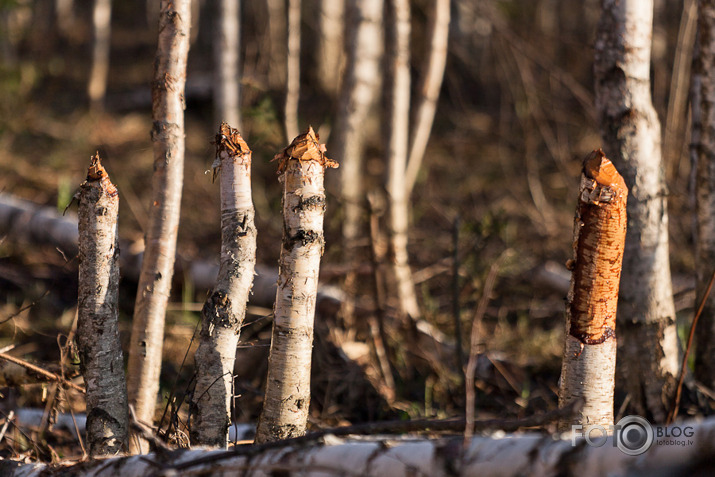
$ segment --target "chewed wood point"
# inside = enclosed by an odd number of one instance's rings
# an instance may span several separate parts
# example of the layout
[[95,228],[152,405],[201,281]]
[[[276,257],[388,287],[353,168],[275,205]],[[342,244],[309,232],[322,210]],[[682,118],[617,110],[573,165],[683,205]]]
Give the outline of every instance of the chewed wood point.
[[113,197],[117,196],[118,192],[114,184],[110,181],[108,173],[101,163],[101,159],[98,150],[91,158],[91,162],[87,173],[86,182],[99,181],[104,191],[108,196]]
[[320,144],[318,135],[310,126],[307,132],[298,136],[281,152],[275,155],[272,161],[279,161],[278,169],[277,173],[280,174],[284,172],[288,160],[292,159],[296,159],[300,161],[316,161],[326,168],[338,168],[339,164],[325,155],[326,147],[324,144]]

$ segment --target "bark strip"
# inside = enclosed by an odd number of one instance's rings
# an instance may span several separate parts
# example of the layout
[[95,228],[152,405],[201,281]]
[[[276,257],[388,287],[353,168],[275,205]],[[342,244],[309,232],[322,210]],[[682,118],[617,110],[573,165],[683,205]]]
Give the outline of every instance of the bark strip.
[[128,440],[128,413],[127,394],[123,358],[118,329],[118,310],[119,256],[117,222],[119,202],[117,190],[111,182],[97,153],[92,159],[86,180],[79,188],[79,281],[77,338],[80,357],[80,368],[86,384],[87,418],[87,438],[90,455],[110,455],[126,451]]
[[324,176],[325,168],[339,165],[325,156],[325,146],[319,143],[313,128],[309,128],[308,132],[295,138],[291,144],[273,159],[279,161],[278,171],[284,186],[283,205],[284,231],[281,251],[267,383],[264,405],[258,425],[256,439],[258,443],[305,435],[310,399],[310,379],[314,321],[320,259],[324,248],[323,225],[325,207]]
[[199,344],[195,357],[197,378],[193,396],[192,411],[195,420],[191,427],[191,444],[226,447],[231,416],[233,389],[233,371],[240,331],[245,317],[246,305],[253,280],[256,257],[256,228],[254,222],[254,209],[251,196],[251,151],[236,129],[223,122],[216,137],[216,159],[213,166],[215,175],[219,171],[221,196],[221,230],[222,234],[220,269],[217,283],[202,309],[202,325]]
[[577,211],[574,224],[574,259],[569,263],[573,273],[567,301],[567,335],[563,358],[559,402],[562,407],[578,399],[584,399],[584,406],[573,419],[562,419],[560,423],[561,430],[567,430],[571,424],[608,425],[613,424],[613,397],[616,355],[616,317],[620,279],[627,225],[626,209],[628,190],[623,179],[601,149],[590,154],[584,162]]

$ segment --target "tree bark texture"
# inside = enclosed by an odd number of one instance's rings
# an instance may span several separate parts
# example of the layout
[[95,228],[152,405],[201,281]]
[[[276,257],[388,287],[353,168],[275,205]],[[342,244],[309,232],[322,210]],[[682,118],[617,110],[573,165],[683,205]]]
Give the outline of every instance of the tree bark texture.
[[254,451],[239,446],[235,452],[200,449],[182,450],[164,455],[132,456],[67,465],[25,464],[10,460],[0,461],[0,473],[8,477],[50,477],[64,475],[103,477],[133,477],[152,476],[161,473],[175,475],[236,475],[253,476],[274,475],[297,476],[353,475],[370,476],[498,476],[502,477],[559,475],[584,477],[603,476],[710,475],[715,471],[711,456],[715,453],[715,417],[703,421],[682,422],[678,427],[693,429],[692,444],[667,446],[655,443],[640,456],[627,455],[618,448],[612,436],[602,439],[592,436],[592,441],[603,442],[600,448],[587,444],[584,438],[557,439],[550,435],[529,434],[511,435],[500,438],[474,436],[466,448],[462,438],[424,439],[394,437],[387,439],[326,439],[323,443],[301,446],[293,445]]
[[433,123],[445,70],[447,55],[451,0],[434,0],[434,13],[430,20],[430,31],[429,50],[418,89],[419,101],[413,122],[411,133],[411,143],[407,165],[405,182],[407,198],[409,197],[413,188],[422,163]]
[[585,401],[583,407],[573,418],[562,419],[560,423],[561,430],[568,430],[572,424],[607,426],[613,424],[613,395],[614,391],[617,343],[615,335],[618,295],[627,224],[626,210],[628,190],[623,179],[600,149],[592,153],[584,162],[574,227],[572,278],[567,300],[566,315],[567,332],[563,358],[559,400],[560,408],[578,399]]
[[395,276],[401,312],[417,319],[420,314],[411,273],[407,248],[408,240],[409,205],[406,192],[405,173],[407,164],[410,98],[410,48],[411,22],[410,4],[408,0],[387,0],[387,24],[386,32],[388,75],[389,79],[388,110],[387,189],[389,200],[389,218],[390,245],[393,256],[393,271]]
[[310,400],[311,361],[315,310],[320,260],[324,246],[323,223],[326,204],[324,189],[324,173],[326,167],[337,167],[337,163],[325,157],[325,146],[320,143],[311,127],[308,132],[295,138],[289,146],[274,158],[279,161],[279,173],[284,186],[283,203],[284,231],[280,259],[278,284],[275,306],[272,339],[269,357],[267,383],[263,408],[259,421],[256,436],[256,443],[278,440],[303,435],[306,429]]
[[651,102],[650,89],[650,61],[653,9],[653,0],[602,0],[603,9],[595,44],[595,81],[596,99],[605,151],[625,180],[630,192],[628,199],[628,225],[618,309],[618,322],[620,341],[619,357],[624,366],[626,391],[630,394],[633,411],[656,422],[664,422],[674,394],[678,368],[678,346],[669,262],[667,199],[661,155],[661,133],[659,120]]
[[162,0],[161,6],[158,45],[152,86],[153,118],[152,137],[154,153],[154,171],[152,181],[153,198],[150,207],[149,223],[145,238],[146,245],[135,305],[131,338],[129,346],[128,385],[129,398],[139,420],[152,423],[159,386],[165,314],[173,274],[183,178],[184,148],[184,92],[189,44],[190,14],[190,0]]
[[346,28],[345,18],[346,0],[319,0],[320,16],[319,22],[320,26],[320,32],[318,40],[318,74],[323,90],[333,96],[337,94],[339,87],[341,71],[344,53],[344,40],[343,33]]
[[301,0],[288,0],[288,31],[287,54],[287,66],[285,112],[285,123],[286,135],[287,139],[296,137],[299,133],[298,117],[300,86],[300,59],[301,37],[300,27],[301,25]]
[[227,123],[241,129],[240,98],[240,18],[241,0],[214,0],[215,4],[214,8],[215,16],[214,23],[215,27],[213,43],[214,65],[214,111],[216,124]]
[[[700,0],[699,5],[699,54],[695,62],[695,74],[700,80],[693,86],[699,88],[698,94],[699,104],[693,106],[693,115],[698,107],[702,126],[699,130],[699,135],[693,134],[693,143],[697,152],[695,165],[696,239],[696,268],[697,280],[696,303],[702,303],[710,277],[715,269],[715,0]],[[715,389],[715,294],[711,293],[707,299],[701,315],[697,332],[695,375],[697,379],[711,389]]]
[[96,153],[92,158],[86,181],[79,188],[79,276],[77,337],[80,359],[80,368],[86,384],[87,426],[87,439],[90,456],[111,455],[126,451],[128,442],[128,414],[127,391],[122,350],[119,338],[118,315],[119,257],[117,222],[119,203],[118,193]]
[[213,170],[219,170],[221,197],[221,232],[222,237],[220,267],[218,281],[202,310],[202,327],[195,357],[196,369],[196,384],[193,396],[192,408],[191,443],[225,448],[228,442],[228,429],[231,419],[233,392],[233,371],[240,331],[245,317],[246,305],[253,280],[256,257],[256,231],[251,193],[251,151],[236,129],[223,122],[216,138],[216,160]]
[[335,156],[341,158],[341,192],[344,206],[343,235],[347,248],[359,235],[361,217],[363,213],[362,166],[364,150],[364,127],[379,90],[381,71],[383,28],[382,24],[384,0],[350,0],[348,4],[348,46],[347,61],[336,121],[336,129],[331,138],[331,142],[334,146]]
[[94,38],[93,37],[92,64],[88,86],[88,94],[90,102],[90,107],[94,110],[100,111],[103,109],[106,92],[109,67],[110,42],[111,38],[111,0],[95,0],[94,4],[92,21]]

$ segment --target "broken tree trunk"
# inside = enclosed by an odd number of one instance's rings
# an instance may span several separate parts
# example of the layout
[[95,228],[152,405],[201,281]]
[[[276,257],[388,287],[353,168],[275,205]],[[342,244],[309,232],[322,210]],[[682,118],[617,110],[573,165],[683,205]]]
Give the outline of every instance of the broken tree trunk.
[[617,318],[620,338],[619,363],[623,363],[625,391],[629,394],[631,412],[648,418],[655,422],[664,422],[674,396],[679,365],[679,351],[669,261],[667,194],[661,157],[661,130],[659,121],[651,100],[650,68],[653,13],[653,0],[602,0],[603,8],[597,32],[594,69],[596,102],[605,152],[623,177],[629,189],[627,210],[629,222],[625,248]]
[[619,285],[627,225],[626,208],[628,190],[623,179],[600,149],[595,151],[584,161],[577,209],[574,225],[574,258],[571,263],[572,275],[566,308],[566,332],[558,406],[563,407],[576,400],[584,400],[583,408],[575,415],[561,420],[559,426],[565,432],[572,424],[608,426],[613,424],[613,399],[617,342],[615,332]]
[[320,261],[324,246],[323,223],[326,204],[324,189],[324,173],[327,168],[339,165],[325,156],[325,146],[319,143],[319,139],[311,127],[308,132],[299,136],[282,152],[276,155],[274,159],[279,161],[278,172],[284,187],[283,202],[284,232],[280,257],[279,270],[265,399],[256,434],[256,443],[278,440],[303,435],[306,429],[310,398],[310,381],[314,320]]
[[[703,122],[697,133],[693,132],[692,141],[696,149],[694,169],[695,182],[696,226],[696,259],[697,291],[696,304],[703,301],[710,277],[715,269],[715,69],[715,2],[711,0],[699,2],[699,54],[694,62],[695,70],[693,89],[698,88],[693,97],[699,99],[698,104],[693,104],[693,128],[700,125],[699,119]],[[715,293],[711,293],[705,302],[697,332],[695,371],[696,378],[710,389],[715,389]],[[699,118],[695,118],[696,112],[700,114]]]
[[[173,276],[183,179],[184,149],[184,92],[191,20],[191,0],[162,0],[161,5],[158,45],[155,63],[152,93],[154,168],[149,223],[145,239],[146,245],[135,305],[131,337],[129,346],[128,385],[129,401],[134,407],[138,420],[149,423],[153,421],[159,385],[165,314]],[[131,442],[133,451],[140,451],[133,438]]]
[[80,368],[86,384],[87,428],[87,438],[90,456],[111,455],[126,451],[128,442],[128,414],[127,393],[122,350],[119,338],[118,317],[119,253],[117,224],[119,201],[117,190],[111,182],[97,152],[93,158],[85,181],[79,188],[79,272],[77,337],[80,359]]
[[224,447],[228,444],[228,428],[231,421],[233,390],[233,371],[240,331],[244,320],[249,293],[252,285],[256,258],[256,230],[254,222],[254,209],[251,196],[251,151],[236,129],[231,128],[224,121],[216,138],[216,159],[212,168],[220,173],[221,207],[221,255],[218,281],[202,310],[202,326],[198,348],[195,355],[196,371],[196,384],[193,396],[192,408],[191,443],[196,444]]

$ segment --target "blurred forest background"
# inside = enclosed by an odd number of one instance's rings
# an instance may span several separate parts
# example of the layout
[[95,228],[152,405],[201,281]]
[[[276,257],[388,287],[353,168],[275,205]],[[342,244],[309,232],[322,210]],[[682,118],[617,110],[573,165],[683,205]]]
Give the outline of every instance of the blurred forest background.
[[[457,305],[463,329],[461,344],[468,354],[471,328],[478,325],[477,417],[515,417],[555,408],[563,342],[564,302],[569,276],[563,264],[572,256],[573,219],[582,158],[601,145],[593,97],[593,44],[600,8],[597,0],[453,0],[446,71],[427,151],[411,200],[409,256],[423,318],[446,336],[444,350],[412,349],[413,339],[392,325],[386,343],[397,378],[394,395],[385,391],[366,318],[377,313],[367,221],[354,253],[360,262],[355,283],[345,291],[343,278],[352,264],[343,253],[338,171],[328,171],[326,246],[321,269],[321,282],[355,297],[355,312],[348,316],[335,305],[318,311],[311,421],[315,426],[401,416],[444,417],[463,413],[465,389],[453,354]],[[140,251],[150,198],[152,166],[150,85],[157,38],[155,2],[136,0],[113,1],[108,84],[103,108],[91,108],[86,94],[92,55],[92,3],[55,0],[0,0],[0,192],[63,211],[85,176],[90,155],[97,149],[120,192],[120,238]],[[217,128],[212,101],[213,2],[195,0],[186,90],[186,156],[177,266],[167,319],[161,396],[181,396],[191,385],[193,350],[187,355],[207,292],[190,274],[192,264],[217,264],[220,239],[219,191],[210,174]],[[671,259],[679,332],[682,340],[693,313],[694,292],[688,98],[696,1],[655,1],[651,96],[663,124],[664,158],[669,195]],[[268,2],[243,1],[241,17],[241,133],[253,151],[253,182],[258,234],[258,264],[276,268],[282,231],[281,191],[272,157],[288,144],[283,125],[284,79],[275,77],[274,64],[284,62],[284,40],[270,28]],[[0,242],[0,346],[15,345],[11,353],[32,361],[57,363],[76,316],[77,263],[57,249],[3,238]],[[330,131],[336,120],[338,84],[326,85],[319,70],[320,1],[302,1],[299,129],[313,125],[331,154]],[[270,335],[271,303],[254,303],[242,335],[236,367],[237,421],[254,422],[259,411]],[[364,172],[366,190],[384,189],[385,147],[379,102],[364,127],[366,140]],[[432,1],[414,0],[412,4],[412,88],[416,88],[426,52]],[[48,397],[39,386],[1,390],[0,410],[47,406]],[[128,340],[137,279],[122,271],[120,323],[123,341]],[[81,411],[81,398],[50,406]],[[384,319],[398,320],[395,303],[387,302]],[[624,400],[617,387],[616,411]],[[74,3],[71,12],[59,8]]]

